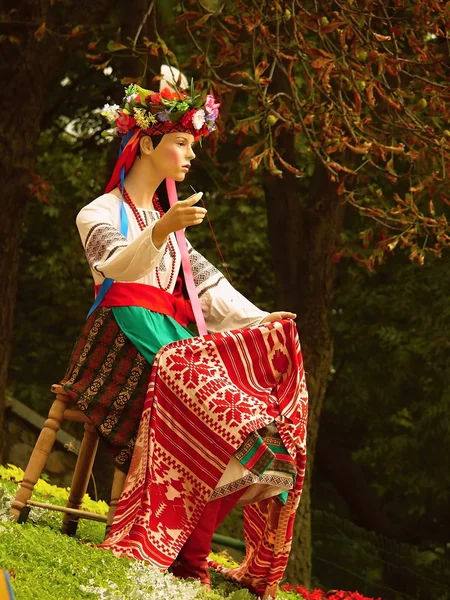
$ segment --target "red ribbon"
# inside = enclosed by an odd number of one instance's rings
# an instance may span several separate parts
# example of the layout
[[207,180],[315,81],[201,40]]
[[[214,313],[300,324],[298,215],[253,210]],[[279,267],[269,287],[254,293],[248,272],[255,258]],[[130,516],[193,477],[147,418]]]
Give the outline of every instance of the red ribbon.
[[119,184],[122,167],[125,166],[125,174],[128,172],[134,162],[139,145],[140,138],[144,133],[141,129],[137,129],[123,150],[121,155],[118,159],[115,166],[111,177],[105,189],[105,193],[108,193],[112,190]]

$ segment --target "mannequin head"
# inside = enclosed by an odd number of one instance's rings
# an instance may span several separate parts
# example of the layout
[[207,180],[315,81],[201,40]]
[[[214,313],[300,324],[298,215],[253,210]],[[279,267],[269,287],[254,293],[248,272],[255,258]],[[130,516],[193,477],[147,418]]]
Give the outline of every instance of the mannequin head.
[[195,158],[195,154],[193,150],[194,143],[194,136],[186,132],[174,132],[153,138],[149,136],[143,136],[139,143],[139,161],[145,169],[154,174],[155,177],[161,181],[167,178],[180,182],[184,180],[186,175],[189,171],[191,161]]
[[139,180],[142,184],[146,181],[157,186],[167,178],[180,182],[184,180],[189,170],[191,161],[196,157],[193,150],[194,136],[186,132],[173,132],[167,134],[155,136],[142,136],[139,140],[135,158],[129,171],[126,175],[127,179]]
[[[147,191],[159,186],[164,179],[183,181],[189,169],[190,163],[195,156],[192,150],[193,140],[199,140],[215,130],[220,106],[212,94],[207,94],[203,99],[202,94],[196,93],[192,81],[189,89],[188,80],[176,69],[163,64],[159,93],[145,89],[136,84],[132,84],[126,88],[123,106],[105,104],[102,113],[114,128],[108,130],[110,135],[122,137],[121,147],[119,157],[105,191],[107,193],[116,188],[124,174],[135,186],[146,186]],[[162,140],[158,145],[152,143],[151,136],[161,136]],[[134,160],[137,154],[140,160]]]

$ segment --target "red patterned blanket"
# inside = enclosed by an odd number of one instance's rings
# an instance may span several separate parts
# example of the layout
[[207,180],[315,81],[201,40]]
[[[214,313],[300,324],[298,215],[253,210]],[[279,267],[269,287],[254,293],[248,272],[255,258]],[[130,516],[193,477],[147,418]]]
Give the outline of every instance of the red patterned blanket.
[[281,507],[274,497],[246,506],[244,510],[244,524],[246,543],[246,557],[238,569],[224,571],[227,576],[250,587],[262,596],[274,595],[285,569],[290,551],[295,513],[300,499],[305,469],[305,447],[307,412],[307,394],[300,346],[294,321],[286,320],[246,329],[178,341],[163,347],[155,358],[130,470],[117,509],[110,535],[101,547],[109,548],[117,555],[125,555],[143,560],[162,568],[169,567],[192,531],[231,457],[251,432],[275,421],[282,440],[297,465],[297,474],[294,488],[289,493],[287,503]]

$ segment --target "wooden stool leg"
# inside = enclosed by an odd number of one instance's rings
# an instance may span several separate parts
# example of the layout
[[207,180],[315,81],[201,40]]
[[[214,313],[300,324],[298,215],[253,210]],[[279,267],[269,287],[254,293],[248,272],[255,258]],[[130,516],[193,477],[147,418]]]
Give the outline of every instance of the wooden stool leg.
[[51,407],[46,421],[37,441],[25,471],[23,480],[12,503],[12,513],[15,520],[19,518],[20,511],[24,507],[31,496],[35,485],[41,475],[53,446],[56,439],[56,435],[61,426],[63,420],[64,412],[69,402],[69,397],[65,394],[58,394]]
[[[66,506],[70,508],[80,509],[83,498],[86,492],[97,450],[99,438],[94,426],[89,423],[85,423],[84,428],[85,430],[78,457],[70,489],[69,499]],[[75,535],[79,518],[69,514],[65,514],[62,527],[62,532],[71,535]]]
[[107,518],[107,522],[105,534],[105,538],[108,537],[114,517],[119,499],[124,487],[126,476],[124,472],[117,468],[115,468],[110,501],[109,510]]

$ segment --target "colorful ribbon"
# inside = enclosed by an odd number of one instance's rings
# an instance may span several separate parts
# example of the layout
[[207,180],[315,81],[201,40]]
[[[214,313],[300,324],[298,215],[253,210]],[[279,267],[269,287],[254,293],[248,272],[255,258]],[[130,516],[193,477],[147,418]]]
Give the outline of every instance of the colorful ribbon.
[[119,152],[119,157],[114,168],[112,175],[105,189],[105,193],[109,192],[117,186],[120,181],[123,187],[124,184],[124,177],[131,167],[136,156],[140,138],[143,134],[143,131],[139,129],[131,130],[122,140]]
[[[185,279],[186,286],[191,303],[197,326],[199,335],[204,336],[208,333],[199,298],[196,290],[191,266],[188,253],[186,238],[183,229],[175,232],[181,255],[182,266]],[[166,178],[166,185],[170,207],[173,206],[178,200],[175,182],[175,180]]]

